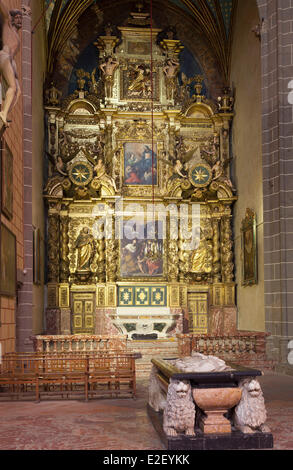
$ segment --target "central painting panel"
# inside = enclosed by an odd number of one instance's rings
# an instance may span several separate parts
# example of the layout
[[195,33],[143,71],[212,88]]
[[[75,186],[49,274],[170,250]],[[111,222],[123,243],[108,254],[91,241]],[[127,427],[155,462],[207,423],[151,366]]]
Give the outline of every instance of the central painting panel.
[[151,185],[157,185],[157,144],[136,142],[128,142],[124,144],[124,184],[129,185],[142,185],[146,186]]
[[156,221],[154,226],[153,222],[146,223],[142,221],[135,221],[135,231],[133,226],[131,226],[130,221],[124,221],[123,228],[123,237],[121,241],[120,259],[121,275],[123,277],[145,277],[149,278],[154,277],[162,277],[164,273],[164,245],[163,240],[160,236],[161,230],[162,229],[160,221]]

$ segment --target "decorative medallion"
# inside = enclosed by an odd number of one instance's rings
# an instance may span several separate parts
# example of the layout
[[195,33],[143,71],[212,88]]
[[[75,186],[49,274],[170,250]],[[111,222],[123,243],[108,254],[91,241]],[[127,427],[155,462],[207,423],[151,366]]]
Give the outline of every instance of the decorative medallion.
[[80,186],[85,186],[92,180],[93,176],[93,171],[92,167],[89,163],[82,161],[83,162],[78,162],[74,163],[70,169],[69,174],[70,179],[75,185]]
[[208,165],[204,163],[198,163],[190,169],[189,174],[189,179],[193,186],[198,187],[206,187],[211,182],[212,178],[212,171],[209,165]]

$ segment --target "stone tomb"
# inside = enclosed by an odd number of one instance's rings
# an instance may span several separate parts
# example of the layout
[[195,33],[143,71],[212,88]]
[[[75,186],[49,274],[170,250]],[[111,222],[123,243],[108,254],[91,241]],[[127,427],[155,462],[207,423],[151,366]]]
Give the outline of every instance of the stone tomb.
[[193,450],[240,449],[261,449],[273,447],[273,438],[266,423],[266,411],[261,387],[257,379],[263,373],[259,370],[246,369],[233,364],[228,364],[216,357],[195,353],[190,357],[175,359],[152,359],[153,366],[150,377],[149,390],[148,413],[150,418],[162,441],[168,450]]

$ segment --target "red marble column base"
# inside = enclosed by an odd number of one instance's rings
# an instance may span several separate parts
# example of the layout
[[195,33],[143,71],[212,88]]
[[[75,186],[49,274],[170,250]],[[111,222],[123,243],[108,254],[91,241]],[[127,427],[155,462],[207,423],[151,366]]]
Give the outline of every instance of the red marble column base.
[[222,334],[229,335],[237,333],[237,307],[230,307],[224,306],[222,307],[214,306],[209,308],[209,326],[208,331],[209,335],[224,335]]

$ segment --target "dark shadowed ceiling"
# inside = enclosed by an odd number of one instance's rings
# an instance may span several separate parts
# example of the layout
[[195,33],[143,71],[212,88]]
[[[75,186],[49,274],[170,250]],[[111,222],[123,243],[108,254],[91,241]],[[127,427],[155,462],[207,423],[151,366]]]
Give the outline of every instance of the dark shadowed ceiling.
[[[210,68],[217,68],[219,77],[218,81],[224,87],[229,81],[229,75],[232,37],[233,31],[233,20],[238,0],[144,0],[144,10],[151,12],[155,24],[160,27],[175,26],[180,40],[188,44],[190,49],[201,63],[201,56],[203,61],[216,64]],[[44,0],[45,4],[48,36],[48,78],[54,75],[59,58],[71,37],[79,35],[77,42],[81,49],[85,47],[93,40],[95,35],[102,34],[102,25],[109,21],[115,25],[120,25],[135,7],[138,1],[117,0]],[[205,65],[201,64],[205,70]]]

